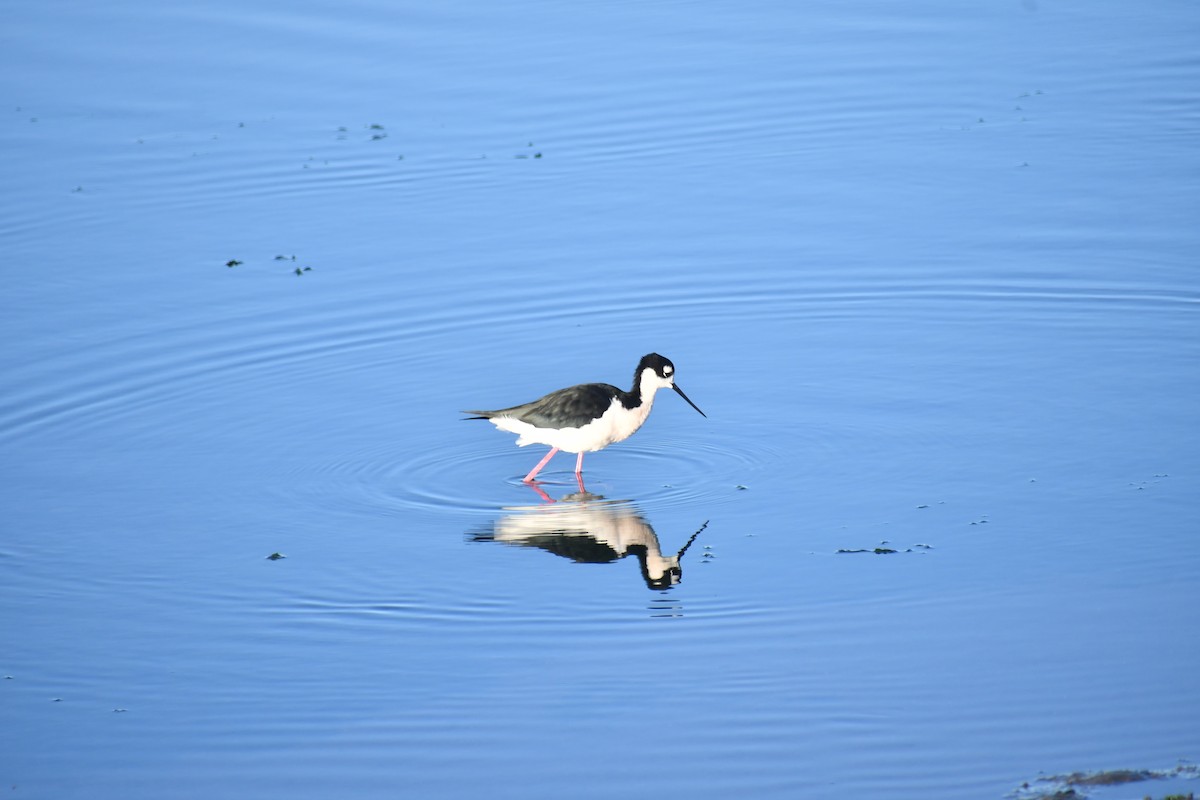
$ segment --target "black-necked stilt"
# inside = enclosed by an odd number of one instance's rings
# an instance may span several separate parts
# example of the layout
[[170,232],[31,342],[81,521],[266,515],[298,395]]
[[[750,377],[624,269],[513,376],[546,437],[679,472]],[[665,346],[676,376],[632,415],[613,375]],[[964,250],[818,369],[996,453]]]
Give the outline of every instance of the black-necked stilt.
[[487,419],[499,429],[518,434],[517,445],[544,444],[553,448],[524,478],[529,483],[559,450],[578,454],[575,473],[582,474],[583,453],[597,451],[629,437],[643,425],[651,410],[656,390],[670,387],[703,416],[702,412],[674,382],[675,368],[671,360],[652,352],[641,359],[635,371],[632,389],[628,392],[604,383],[581,384],[556,391],[532,402],[504,409],[465,411],[473,416],[466,419]]

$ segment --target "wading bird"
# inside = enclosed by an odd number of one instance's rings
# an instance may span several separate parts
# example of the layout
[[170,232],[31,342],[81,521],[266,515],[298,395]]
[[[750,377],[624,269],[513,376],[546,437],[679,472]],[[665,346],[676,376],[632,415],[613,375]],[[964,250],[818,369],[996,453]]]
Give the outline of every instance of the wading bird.
[[575,473],[582,475],[583,453],[597,451],[629,437],[644,424],[650,413],[656,392],[663,388],[671,388],[700,414],[706,416],[675,383],[675,366],[670,360],[656,353],[643,356],[635,371],[632,390],[626,392],[613,385],[602,383],[582,384],[554,391],[535,401],[505,409],[465,411],[469,419],[486,419],[501,430],[518,434],[517,445],[543,444],[551,447],[550,452],[524,477],[523,482],[532,482],[539,472],[559,450],[578,454]]

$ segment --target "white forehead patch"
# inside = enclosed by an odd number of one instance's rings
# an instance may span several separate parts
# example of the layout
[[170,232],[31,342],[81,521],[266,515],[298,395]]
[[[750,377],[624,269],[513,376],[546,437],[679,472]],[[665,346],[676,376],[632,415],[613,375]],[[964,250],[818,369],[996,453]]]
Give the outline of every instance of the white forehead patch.
[[664,375],[671,375],[673,371],[673,367],[669,365],[665,365],[663,368]]

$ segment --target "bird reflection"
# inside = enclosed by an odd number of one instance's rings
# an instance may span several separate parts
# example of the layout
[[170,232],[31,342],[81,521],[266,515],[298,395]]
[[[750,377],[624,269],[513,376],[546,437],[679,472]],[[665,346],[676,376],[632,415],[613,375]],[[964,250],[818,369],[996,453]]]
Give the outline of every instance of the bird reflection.
[[565,496],[555,504],[506,508],[506,513],[494,522],[490,529],[468,534],[473,541],[494,541],[510,545],[539,548],[579,563],[610,563],[634,555],[638,561],[643,579],[650,589],[665,590],[679,583],[682,577],[681,562],[687,550],[707,525],[707,520],[674,554],[664,553],[654,530],[630,502],[605,500],[602,496],[582,492]]

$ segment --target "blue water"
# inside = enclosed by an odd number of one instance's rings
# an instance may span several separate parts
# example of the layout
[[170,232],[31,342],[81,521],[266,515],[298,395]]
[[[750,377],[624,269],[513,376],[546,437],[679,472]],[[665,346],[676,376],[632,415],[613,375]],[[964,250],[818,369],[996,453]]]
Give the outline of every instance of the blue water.
[[[15,797],[793,797],[1002,798],[1040,776],[1113,769],[1168,769],[1200,759],[1196,586],[1200,576],[1200,298],[1198,9],[1190,3],[769,3],[506,4],[62,2],[16,3],[0,29],[0,246],[4,255],[0,329],[0,783]],[[509,406],[580,381],[629,384],[639,356],[664,353],[707,420],[666,392],[642,432],[585,460],[585,496],[564,453],[543,472],[549,503],[519,480],[544,453],[458,411]],[[1106,800],[1196,789],[1192,772],[1177,780],[1088,791]]]

